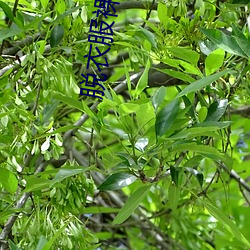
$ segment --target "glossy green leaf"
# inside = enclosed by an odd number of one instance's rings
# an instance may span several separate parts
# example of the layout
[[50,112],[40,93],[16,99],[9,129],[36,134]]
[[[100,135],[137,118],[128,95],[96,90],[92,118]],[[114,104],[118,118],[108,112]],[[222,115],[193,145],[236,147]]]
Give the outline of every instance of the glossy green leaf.
[[185,169],[193,175],[195,176],[195,177],[198,181],[201,187],[202,187],[204,181],[204,177],[202,173],[193,168],[186,167]]
[[170,166],[170,172],[171,178],[175,185],[178,186],[179,174],[181,170],[180,168],[175,168],[177,167]]
[[242,57],[246,57],[246,55],[237,42],[236,38],[235,37],[224,34],[222,31],[215,29],[208,29],[200,28],[201,32],[202,32],[213,42],[220,48],[232,54],[238,55]]
[[175,99],[159,112],[159,113],[156,117],[155,127],[156,135],[157,136],[161,136],[165,134],[169,129],[174,122],[178,113],[179,107],[179,103],[178,99]]
[[166,93],[166,87],[162,86],[155,92],[155,93],[151,99],[154,109],[157,111],[158,108],[163,101]]
[[168,203],[170,208],[174,211],[177,209],[178,201],[179,203],[180,193],[180,189],[172,182],[169,187],[168,192]]
[[209,106],[208,111],[207,118],[206,116],[205,122],[211,121],[215,121],[215,122],[220,120],[220,119],[224,114],[226,110],[228,104],[228,100],[226,99],[221,99],[223,100],[216,101]]
[[228,231],[232,233],[232,235],[242,242],[246,247],[250,248],[250,243],[240,231],[233,221],[226,216],[222,211],[211,204],[207,202],[203,201],[202,201],[206,208],[212,216],[216,218],[219,222],[221,222]]
[[0,168],[0,182],[4,188],[5,189],[12,194],[14,194],[16,191],[18,187],[18,181],[16,177],[12,172],[7,169],[3,168]]
[[230,70],[226,70],[219,72],[201,79],[194,82],[189,85],[182,91],[177,95],[177,98],[187,94],[190,93],[200,90],[210,84],[217,80],[224,75],[230,72]]
[[212,74],[218,70],[220,69],[223,64],[225,55],[225,51],[221,49],[218,49],[209,54],[205,61],[205,72],[207,76]]
[[113,174],[106,179],[98,188],[100,190],[117,190],[129,185],[134,182],[137,178],[133,175],[127,173],[121,172]]
[[112,224],[120,224],[126,220],[134,211],[139,205],[143,199],[147,194],[149,191],[151,187],[150,185],[144,185],[136,190],[133,194],[131,194],[126,202],[117,215],[113,221]]
[[55,47],[60,43],[63,38],[64,32],[64,27],[60,24],[59,24],[55,26],[54,27],[51,32],[50,41],[50,43],[51,47]]

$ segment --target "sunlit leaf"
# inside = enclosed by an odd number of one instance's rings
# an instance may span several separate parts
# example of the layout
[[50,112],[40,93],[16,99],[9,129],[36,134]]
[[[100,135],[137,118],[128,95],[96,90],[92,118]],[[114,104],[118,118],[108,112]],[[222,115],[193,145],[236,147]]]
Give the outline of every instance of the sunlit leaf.
[[136,190],[133,194],[131,194],[125,204],[121,209],[113,221],[112,224],[120,224],[126,220],[134,211],[136,209],[143,199],[147,194],[151,186],[149,185],[144,185]]
[[12,194],[14,194],[16,191],[18,187],[18,181],[16,177],[12,172],[7,169],[3,168],[0,168],[0,182],[5,189]]

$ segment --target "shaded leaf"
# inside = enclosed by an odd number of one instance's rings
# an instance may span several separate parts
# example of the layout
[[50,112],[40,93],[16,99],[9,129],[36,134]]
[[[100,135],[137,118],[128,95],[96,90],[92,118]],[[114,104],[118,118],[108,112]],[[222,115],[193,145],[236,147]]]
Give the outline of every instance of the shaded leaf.
[[232,54],[238,55],[242,57],[246,57],[246,55],[241,48],[237,42],[236,38],[235,37],[224,34],[222,31],[215,29],[208,29],[200,28],[201,32],[202,32],[213,42],[220,48]]
[[173,211],[176,210],[180,196],[180,189],[172,182],[169,187],[168,192],[168,202],[170,207]]
[[124,172],[121,172],[113,174],[106,179],[98,188],[100,190],[117,190],[129,185],[135,181],[136,179],[137,178],[133,175]]
[[63,37],[64,31],[63,25],[59,24],[55,26],[54,27],[51,32],[50,41],[51,48],[52,47],[56,47],[61,41]]
[[249,0],[233,0],[232,4],[242,4],[246,5],[249,4]]
[[170,166],[170,172],[171,178],[175,185],[178,186],[179,172],[182,170],[179,168],[175,168],[177,167]]
[[228,104],[228,100],[226,99],[221,99],[223,100],[216,101],[210,105],[208,109],[208,113],[206,118],[204,122],[213,121],[217,122],[217,121],[221,120],[220,119],[224,114],[226,110]]
[[204,181],[204,177],[202,173],[193,168],[186,167],[185,169],[193,175],[195,176],[199,183],[202,188],[202,186]]
[[151,186],[149,185],[145,185],[139,188],[131,195],[130,196],[127,201],[121,209],[117,215],[112,223],[113,224],[120,224],[126,220],[134,211],[136,209],[143,199],[147,194]]
[[176,99],[174,100],[164,108],[162,109],[156,117],[155,128],[156,132],[156,136],[161,136],[166,133],[171,126],[174,122],[178,113],[179,108],[179,104],[178,99]]

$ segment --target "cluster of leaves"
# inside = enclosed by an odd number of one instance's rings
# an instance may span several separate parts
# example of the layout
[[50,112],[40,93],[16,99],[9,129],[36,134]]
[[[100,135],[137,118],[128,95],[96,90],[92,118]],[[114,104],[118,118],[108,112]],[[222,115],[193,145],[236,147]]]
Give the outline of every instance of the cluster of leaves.
[[[113,65],[104,100],[97,104],[93,98],[79,98],[78,82],[86,64],[84,56],[88,51],[87,34],[94,9],[93,1],[62,0],[58,1],[29,1],[21,0],[17,5],[0,1],[0,36],[2,57],[0,63],[0,103],[1,107],[0,122],[1,141],[0,146],[0,221],[1,225],[0,244],[8,244],[10,249],[110,249],[122,248],[129,249],[244,249],[250,248],[249,235],[249,215],[248,156],[250,144],[249,135],[250,119],[241,117],[235,111],[241,106],[249,104],[249,33],[245,24],[248,13],[242,13],[246,1],[221,2],[217,1],[187,0],[159,1],[154,9],[155,3],[141,3],[142,10],[126,10],[126,0],[120,3],[121,9],[117,8],[114,42],[108,56],[111,61],[118,57],[121,50],[130,56],[119,65]],[[176,86],[163,82],[161,87],[151,83],[150,73],[153,69],[179,81]],[[131,74],[143,70],[135,87]],[[14,60],[8,52],[16,46],[19,52]],[[32,42],[19,43],[29,35]],[[162,68],[154,67],[159,62],[167,66]],[[121,89],[125,82],[127,90]]]

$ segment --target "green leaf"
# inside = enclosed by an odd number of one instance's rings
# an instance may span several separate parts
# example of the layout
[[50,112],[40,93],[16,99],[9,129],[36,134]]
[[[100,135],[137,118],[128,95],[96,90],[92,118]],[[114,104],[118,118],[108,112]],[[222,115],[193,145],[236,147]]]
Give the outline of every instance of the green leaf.
[[26,177],[26,187],[24,191],[24,192],[28,192],[42,190],[49,188],[51,184],[51,180],[46,179],[41,177],[38,178],[37,176]]
[[166,4],[165,4],[161,2],[159,2],[157,7],[157,11],[158,17],[160,21],[162,24],[166,24],[168,20],[167,12],[167,8]]
[[205,61],[205,72],[207,76],[210,75],[220,69],[223,64],[224,61],[225,51],[221,49],[218,49],[209,54]]
[[192,65],[196,66],[199,60],[200,54],[197,52],[189,49],[178,47],[168,48],[169,51],[172,52],[175,57],[179,58],[191,63]]
[[3,168],[0,168],[0,182],[4,188],[5,189],[12,194],[14,194],[16,191],[18,187],[18,181],[16,177],[12,172],[7,169]]
[[220,48],[232,54],[238,55],[242,57],[246,57],[246,55],[241,48],[237,42],[236,38],[232,36],[229,36],[225,34],[221,31],[216,29],[208,29],[200,28],[201,32],[202,32],[213,42]]
[[56,47],[61,41],[63,37],[64,31],[63,25],[59,24],[55,26],[54,27],[51,32],[50,41],[51,48],[52,47]]
[[207,115],[208,110],[204,105],[203,108],[202,106],[198,112],[198,117],[200,122],[203,122],[205,119]]
[[136,30],[135,35],[133,37],[139,40],[139,42],[144,43],[142,42],[146,40],[149,41],[151,45],[153,48],[157,48],[157,43],[156,45],[155,37],[154,33],[150,32],[150,31],[139,26],[139,30],[138,31],[138,27],[134,26]]
[[123,104],[119,105],[120,113],[123,114],[130,114],[135,112],[140,109],[140,105],[139,104],[131,103],[121,103]]
[[233,123],[230,121],[216,122],[218,121],[203,121],[205,122],[195,124],[193,127],[217,127],[217,129],[220,129],[228,127],[228,126]]
[[126,220],[134,211],[136,209],[143,199],[147,194],[151,186],[149,185],[145,185],[139,188],[131,195],[130,196],[127,201],[121,209],[117,215],[112,223],[113,224],[120,224]]
[[136,99],[142,91],[147,87],[148,83],[148,73],[150,66],[150,61],[148,60],[144,71],[139,80],[136,87],[134,95]]
[[225,70],[220,72],[219,72],[196,81],[187,86],[186,88],[177,95],[177,98],[187,94],[193,92],[197,91],[203,88],[217,80],[224,75],[232,71],[228,70]]
[[106,179],[98,188],[100,190],[117,190],[129,185],[134,182],[137,178],[133,175],[124,172],[121,172],[113,174]]
[[80,208],[80,212],[83,214],[97,214],[110,213],[114,213],[119,212],[120,209],[111,207],[94,206],[90,206],[92,207],[84,207]]
[[195,176],[199,183],[202,188],[202,186],[204,181],[204,177],[202,173],[193,168],[186,167],[185,169],[193,175]]
[[190,83],[195,81],[195,79],[187,74],[182,72],[171,69],[158,69],[157,67],[157,70],[166,74],[168,74],[168,75],[181,80],[184,81],[188,82]]
[[161,136],[165,134],[167,132],[174,122],[178,113],[179,107],[179,103],[178,99],[174,99],[173,101],[160,111],[156,118],[155,124],[156,136]]
[[179,174],[179,172],[182,170],[179,168],[175,168],[177,167],[170,166],[170,172],[171,178],[175,185],[178,186]]
[[68,97],[56,92],[54,92],[53,95],[54,98],[62,102],[67,104],[72,107],[77,109],[83,112],[85,112],[84,108],[83,107],[82,103],[77,100],[73,98]]
[[162,86],[155,92],[155,93],[152,97],[151,99],[153,106],[155,110],[156,112],[158,108],[163,101],[166,93],[166,87]]
[[168,191],[168,202],[169,206],[173,211],[177,209],[178,202],[180,197],[180,189],[172,182],[171,181]]
[[233,221],[228,218],[223,212],[211,204],[200,199],[203,203],[210,214],[223,224],[223,225],[228,231],[232,233],[232,235],[242,242],[243,244],[249,248],[250,248],[250,243],[240,231]]
[[20,248],[16,245],[10,240],[8,241],[10,249],[11,250],[23,250]]
[[7,4],[2,1],[0,1],[0,8],[2,8],[6,16],[12,21],[14,21],[14,17],[13,13],[11,9]]
[[187,129],[186,129],[170,137],[170,139],[188,139],[193,138],[195,137],[204,135],[205,136],[207,132],[214,131],[220,128],[216,127],[192,127]]
[[223,100],[216,101],[210,105],[208,109],[208,113],[206,118],[204,122],[213,121],[219,121],[220,119],[224,114],[226,110],[228,104],[228,100],[226,99],[221,99]]
[[19,28],[19,27],[15,25],[10,28],[0,30],[0,42],[7,38],[18,35],[24,31],[24,30]]
[[68,177],[76,175],[80,173],[85,172],[86,169],[82,167],[78,167],[68,166],[69,167],[62,168],[60,169],[54,178],[51,183],[51,186],[55,184],[56,183],[60,182],[66,178],[68,178]]

